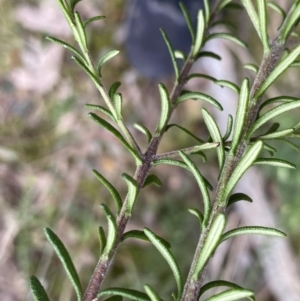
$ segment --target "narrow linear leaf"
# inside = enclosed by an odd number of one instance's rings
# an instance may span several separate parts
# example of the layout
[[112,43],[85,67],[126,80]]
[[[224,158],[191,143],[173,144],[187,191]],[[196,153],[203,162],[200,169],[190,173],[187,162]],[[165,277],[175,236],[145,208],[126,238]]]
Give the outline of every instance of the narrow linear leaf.
[[273,147],[272,147],[266,143],[265,142],[264,140],[263,148],[268,151],[271,156],[275,156],[273,155],[278,151]]
[[103,252],[104,257],[105,256],[108,256],[112,250],[114,246],[116,240],[117,234],[117,226],[115,217],[113,215],[106,205],[102,204],[101,203],[101,207],[105,214],[108,222],[108,230],[107,235],[105,248]]
[[226,87],[232,90],[237,93],[241,92],[240,91],[239,87],[237,85],[230,81],[226,80],[216,80],[214,83],[222,87]]
[[257,0],[258,13],[259,21],[260,34],[263,46],[264,51],[265,53],[269,53],[270,51],[269,41],[267,31],[267,19],[266,4],[266,0]]
[[265,106],[276,103],[285,103],[299,100],[299,98],[287,96],[281,96],[277,97],[271,98],[263,102],[260,107],[259,111],[261,111]]
[[216,11],[219,11],[226,7],[232,0],[221,0],[218,4]]
[[268,6],[278,13],[282,16],[282,20],[284,20],[286,18],[286,14],[284,10],[276,3],[272,1],[268,1],[267,3],[267,7]]
[[138,192],[138,187],[137,183],[132,177],[125,173],[123,173],[122,176],[125,181],[126,181],[128,188],[128,193],[126,210],[126,214],[127,216],[131,216],[132,210],[134,206],[135,202],[137,198]]
[[168,48],[171,58],[173,64],[174,72],[175,70],[176,82],[179,78],[180,74],[178,65],[176,60],[175,53],[175,52],[168,37],[166,33],[163,29],[160,29],[161,33],[166,44]]
[[100,76],[101,76],[101,70],[104,64],[108,61],[114,57],[119,54],[120,51],[118,50],[111,50],[107,52],[99,59],[97,66],[97,71]]
[[243,298],[247,298],[251,300],[253,300],[254,292],[250,290],[242,289],[231,289],[226,291],[215,295],[205,300],[206,301],[232,301],[239,300]]
[[202,10],[199,10],[198,15],[197,27],[195,41],[193,49],[192,54],[193,57],[197,57],[197,55],[199,52],[203,43],[204,38],[205,26],[205,21],[204,17],[203,12]]
[[104,177],[97,171],[94,169],[92,170],[94,174],[101,183],[107,188],[111,195],[117,207],[118,211],[118,213],[120,212],[122,205],[122,200],[120,195],[114,186]]
[[195,140],[199,143],[205,143],[204,140],[201,139],[196,136],[191,132],[185,128],[177,124],[169,124],[168,126],[167,124],[166,130],[167,132],[170,128],[175,127],[176,127],[184,132]]
[[65,42],[61,40],[47,35],[45,39],[60,45],[74,53],[77,56],[84,62],[86,62],[85,58],[84,57],[76,48]]
[[165,259],[169,265],[172,271],[176,281],[177,285],[177,299],[180,300],[182,294],[183,286],[182,280],[182,276],[177,263],[173,255],[170,251],[162,242],[160,237],[155,234],[150,230],[147,228],[145,228],[144,231],[146,235],[152,243],[157,249]]
[[249,85],[249,81],[246,77],[242,82],[241,90],[239,96],[238,105],[237,109],[235,122],[234,126],[232,142],[231,149],[232,149],[234,153],[240,141],[244,126],[247,113],[247,111],[249,100],[249,96],[250,90]]
[[286,144],[299,153],[300,153],[300,147],[294,143],[288,140],[284,139],[280,140],[283,141],[286,143]]
[[279,123],[273,123],[270,128],[266,131],[264,135],[270,134],[275,132],[279,129],[280,125]]
[[176,59],[180,59],[184,61],[186,61],[186,57],[187,58],[185,54],[183,54],[185,53],[179,50],[175,50],[174,53]]
[[235,36],[229,33],[212,33],[205,39],[205,43],[209,41],[209,40],[216,39],[226,39],[236,43],[237,44],[245,48],[249,47],[247,45],[247,44]]
[[123,100],[122,98],[122,94],[118,93],[115,93],[113,97],[113,101],[116,113],[118,120],[121,120],[122,118],[122,104]]
[[33,295],[35,301],[50,301],[50,300],[43,286],[40,281],[39,281],[37,277],[33,276],[31,276],[30,279],[30,288]]
[[213,141],[216,142],[220,143],[219,147],[217,149],[217,153],[219,166],[220,170],[222,170],[225,158],[225,153],[224,148],[223,141],[219,128],[214,120],[212,116],[207,110],[203,109],[202,108],[202,113],[204,121],[212,138]]
[[192,277],[193,280],[197,280],[199,277],[199,275],[205,266],[207,262],[212,255],[220,241],[222,235],[225,228],[226,222],[226,218],[224,214],[220,213],[215,219],[212,224],[211,228],[210,228],[202,249]]
[[210,12],[210,5],[208,0],[205,0],[203,1],[204,5],[205,17],[205,21],[206,25],[208,25],[210,18],[211,13]]
[[257,73],[259,68],[258,69],[257,65],[253,64],[245,64],[243,67],[246,69],[250,70],[256,73]]
[[77,3],[78,3],[82,0],[69,0],[68,2],[70,9],[71,12],[73,12]]
[[76,270],[72,260],[66,248],[63,243],[59,238],[51,229],[45,227],[44,231],[46,236],[48,240],[51,244],[56,253],[60,260],[68,276],[69,277],[74,288],[77,296],[77,301],[81,301],[83,292],[82,293],[82,288],[79,277]]
[[109,96],[112,100],[114,96],[118,89],[121,85],[121,82],[114,82],[111,86],[109,90]]
[[[121,241],[123,242],[124,241],[129,238],[133,238],[143,240],[149,242],[150,242],[149,238],[148,237],[144,232],[145,231],[136,230],[132,230],[123,234]],[[162,238],[160,238],[162,243],[164,244],[167,249],[171,248],[171,244],[167,241]]]
[[123,297],[121,296],[114,296],[110,297],[104,300],[105,301],[122,301],[123,299]]
[[237,183],[243,175],[252,164],[254,163],[262,149],[263,145],[264,144],[260,141],[255,142],[243,157],[233,172],[226,186],[223,196],[223,202],[227,202],[227,200],[231,192]]
[[144,183],[143,188],[151,184],[153,184],[159,187],[163,186],[162,185],[162,181],[156,176],[157,175],[151,174],[147,176]]
[[149,297],[151,301],[162,301],[162,300],[153,289],[151,286],[147,285],[145,285],[144,288],[146,293]]
[[150,143],[150,142],[152,139],[152,135],[150,131],[144,126],[140,124],[135,123],[134,126],[134,127],[146,136],[147,138],[148,143]]
[[200,223],[200,225],[201,227],[204,219],[203,215],[198,209],[194,208],[189,208],[188,211],[193,215],[197,217]]
[[228,207],[234,203],[239,202],[237,201],[242,201],[253,202],[251,198],[247,195],[243,193],[235,193],[230,196],[228,201],[227,206]]
[[189,99],[193,99],[195,100],[200,99],[206,101],[211,104],[215,106],[217,108],[222,111],[223,109],[222,107],[215,99],[208,95],[200,92],[188,92],[179,96],[176,101],[175,105],[177,105],[182,102]]
[[212,58],[217,60],[221,60],[221,56],[220,56],[217,54],[213,52],[207,51],[201,51],[198,55],[197,53],[196,59],[198,59],[204,57]]
[[285,137],[295,132],[295,130],[293,129],[287,129],[285,130],[279,131],[267,134],[260,136],[259,135],[259,139],[266,140],[276,139],[280,138]]
[[258,90],[255,95],[255,98],[258,99],[280,75],[296,60],[300,53],[300,45],[299,45],[289,53],[275,68],[266,79]]
[[253,5],[252,0],[241,0],[242,3],[245,7],[248,14],[255,29],[259,37],[261,38],[261,36],[259,20],[257,13]]
[[106,245],[106,236],[104,230],[102,226],[99,226],[98,229],[98,236],[100,244],[100,256],[102,255]]
[[271,166],[287,168],[294,169],[296,168],[296,165],[292,163],[285,160],[272,158],[261,158],[256,160],[255,160],[254,164],[257,165],[267,165]]
[[221,242],[222,242],[230,238],[241,235],[262,235],[271,236],[282,237],[286,237],[286,234],[283,232],[273,228],[256,226],[246,226],[248,227],[243,227],[234,229],[227,232],[222,235]]
[[179,5],[185,18],[187,25],[191,35],[192,41],[192,45],[196,44],[195,43],[195,34],[191,19],[190,15],[186,8],[186,7],[183,2],[180,2]]
[[85,27],[92,22],[93,22],[97,21],[102,20],[107,18],[104,16],[96,16],[91,18],[90,18],[84,22],[84,27]]
[[[237,289],[244,289],[244,288],[232,282],[227,281],[223,280],[215,280],[217,281],[212,281],[208,283],[205,284],[201,289],[199,294],[199,298],[201,296],[207,291],[212,288],[223,286],[224,286]],[[249,298],[250,300],[255,301],[255,299],[253,298]]]
[[285,24],[284,28],[282,30],[282,39],[285,41],[287,38],[293,27],[297,24],[300,14],[300,6],[298,1],[296,1],[291,9],[293,9],[293,11],[292,13]]
[[188,168],[195,178],[202,194],[203,198],[204,208],[204,212],[203,223],[205,226],[207,222],[210,215],[211,209],[210,197],[208,191],[204,178],[192,160],[190,160],[188,156],[182,152],[179,153]]
[[243,8],[243,6],[238,3],[229,3],[226,7],[226,9],[235,9],[242,10]]
[[219,20],[217,21],[212,23],[211,27],[220,26],[224,26],[231,30],[237,30],[237,27],[231,22],[224,20]]
[[289,111],[297,108],[300,107],[300,100],[296,100],[298,101],[294,101],[282,104],[270,110],[257,119],[256,121],[249,130],[248,134],[247,135],[248,139],[252,136],[254,132],[267,122],[273,118],[277,117],[279,115]]
[[76,27],[78,35],[79,40],[77,41],[83,51],[83,49],[87,49],[87,38],[83,22],[82,21],[80,14],[76,11],[74,14]]
[[225,142],[230,136],[232,131],[233,125],[233,118],[231,114],[229,114],[228,117],[228,119],[226,131],[223,137],[223,142]]
[[159,84],[158,86],[160,95],[161,105],[161,111],[160,118],[158,126],[158,131],[161,132],[166,126],[169,119],[170,114],[171,106],[170,100],[168,92],[166,88],[163,84]]
[[121,296],[128,299],[136,301],[151,301],[147,294],[144,293],[136,290],[128,289],[124,288],[112,287],[114,288],[109,288],[102,291],[98,293],[97,297],[100,298],[100,297],[108,295]]
[[85,107],[93,109],[98,110],[105,114],[109,117],[114,121],[115,121],[115,119],[109,110],[102,106],[93,104],[85,104]]
[[127,148],[137,161],[137,162],[142,163],[142,161],[138,154],[129,144],[123,137],[120,132],[116,129],[109,123],[97,115],[93,113],[89,113],[88,116],[103,127],[109,131],[117,138],[118,138],[121,143]]
[[188,76],[187,76],[186,81],[187,83],[190,79],[197,78],[203,78],[214,82],[218,80],[217,79],[213,77],[206,74],[193,73],[191,74]]

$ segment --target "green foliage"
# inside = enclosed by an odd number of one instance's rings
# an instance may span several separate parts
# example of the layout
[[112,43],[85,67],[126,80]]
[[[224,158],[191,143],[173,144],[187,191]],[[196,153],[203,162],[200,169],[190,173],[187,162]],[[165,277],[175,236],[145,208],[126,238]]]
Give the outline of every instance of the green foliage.
[[[253,135],[272,119],[300,107],[300,99],[288,96],[280,96],[263,100],[266,91],[290,66],[298,66],[298,57],[300,53],[300,45],[290,50],[287,55],[283,56],[284,49],[289,47],[288,41],[300,15],[300,1],[296,1],[287,14],[277,4],[263,0],[257,0],[255,6],[252,0],[241,1],[248,14],[262,44],[263,55],[259,67],[253,64],[245,64],[245,68],[254,71],[256,79],[240,78],[240,86],[225,79],[218,80],[206,74],[190,73],[191,68],[197,60],[209,57],[220,60],[220,55],[202,50],[207,41],[214,39],[225,39],[247,48],[246,43],[230,32],[210,32],[210,28],[225,22],[215,19],[222,9],[240,8],[240,5],[229,0],[219,0],[213,9],[208,0],[204,0],[205,11],[199,10],[196,31],[193,27],[189,13],[184,5],[180,4],[192,39],[191,52],[186,56],[172,47],[170,40],[162,28],[161,32],[174,65],[175,81],[171,93],[162,82],[158,86],[161,104],[160,117],[153,133],[143,125],[135,124],[135,128],[146,136],[148,145],[144,153],[125,123],[123,113],[123,96],[118,91],[121,83],[117,81],[107,88],[101,73],[103,65],[108,65],[110,60],[118,54],[119,50],[109,50],[95,64],[89,48],[87,25],[92,22],[104,19],[104,16],[97,16],[84,21],[75,8],[78,0],[58,0],[62,10],[78,45],[75,47],[54,37],[47,37],[48,40],[61,45],[73,53],[73,59],[88,75],[100,94],[104,104],[86,104],[88,108],[100,111],[110,122],[94,113],[89,113],[89,117],[101,127],[113,134],[132,156],[137,169],[133,175],[121,174],[127,185],[127,195],[123,195],[103,176],[95,170],[92,171],[98,179],[109,191],[117,208],[116,214],[110,211],[106,205],[101,205],[107,220],[107,232],[102,226],[98,227],[100,246],[99,260],[85,292],[83,292],[77,271],[65,246],[55,233],[47,227],[45,234],[63,265],[73,285],[78,300],[92,301],[103,296],[111,296],[107,300],[120,301],[124,298],[140,301],[161,301],[158,293],[149,285],[143,285],[146,293],[131,289],[114,287],[105,289],[101,287],[120,243],[130,238],[148,241],[152,243],[169,265],[175,279],[177,291],[173,296],[175,300],[195,301],[205,292],[214,287],[224,286],[230,288],[205,300],[208,301],[231,301],[243,298],[255,300],[253,292],[238,285],[224,280],[213,281],[203,285],[204,270],[220,243],[232,237],[249,234],[285,237],[284,232],[272,228],[257,226],[249,226],[233,229],[224,233],[227,221],[226,212],[227,207],[241,200],[252,202],[251,198],[243,193],[233,193],[236,185],[249,168],[255,165],[266,165],[278,167],[295,168],[294,164],[282,159],[274,158],[260,158],[263,148],[273,155],[277,150],[264,142],[271,140],[284,143],[300,152],[300,148],[288,139],[300,137],[300,122],[291,128],[279,130],[280,124],[275,122],[264,134]],[[171,250],[170,244],[149,229],[124,231],[134,211],[134,207],[141,190],[151,184],[162,186],[162,182],[155,174],[149,174],[151,167],[164,164],[175,165],[191,172],[199,187],[203,201],[203,213],[198,209],[190,207],[189,212],[197,217],[201,233],[187,279],[184,283],[178,264]],[[236,92],[239,96],[235,119],[229,114],[226,132],[222,138],[218,124],[209,109],[202,109],[202,117],[211,137],[206,141],[181,125],[170,123],[170,118],[180,103],[189,99],[202,100],[222,111],[223,109],[219,102],[209,95],[198,91],[186,91],[184,86],[191,78],[204,78],[220,86],[229,88]],[[156,153],[164,134],[171,128],[184,132],[198,143],[192,146],[160,154]],[[216,189],[209,183],[194,161],[188,156],[198,154],[206,161],[206,155],[202,152],[216,149],[219,168]],[[267,31],[268,21],[267,5],[280,13],[283,19],[275,38],[271,40]],[[36,277],[31,276],[30,286],[36,301],[48,301],[49,299],[43,287]],[[184,60],[183,69],[179,70],[177,58]],[[266,106],[281,103],[270,109]],[[235,27],[229,23],[229,28]],[[211,196],[209,190],[214,191]]]

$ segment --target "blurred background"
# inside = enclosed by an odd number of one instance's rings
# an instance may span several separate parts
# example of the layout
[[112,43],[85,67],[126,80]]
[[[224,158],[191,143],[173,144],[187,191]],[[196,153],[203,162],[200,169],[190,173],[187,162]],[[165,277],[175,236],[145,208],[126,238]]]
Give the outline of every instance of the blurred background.
[[[123,197],[127,191],[121,176],[123,172],[134,174],[134,162],[112,135],[95,124],[87,117],[89,110],[83,107],[87,103],[98,104],[102,101],[92,83],[70,58],[71,54],[63,48],[45,40],[45,35],[52,35],[74,45],[69,29],[55,0],[0,1],[0,211],[0,297],[2,301],[33,300],[27,286],[30,275],[35,274],[44,284],[52,300],[70,300],[75,297],[72,287],[58,259],[44,236],[43,227],[50,227],[58,234],[68,248],[78,270],[83,286],[87,285],[98,258],[99,249],[97,230],[98,225],[107,226],[99,205],[104,202],[114,211],[114,205],[108,192],[92,174],[91,169],[96,168],[118,188]],[[299,231],[300,202],[299,192],[300,170],[287,170],[264,167],[250,170],[237,187],[238,191],[248,193],[254,200],[253,204],[240,204],[230,210],[228,228],[244,225],[275,226],[289,234],[287,239],[241,237],[224,244],[217,251],[209,267],[206,279],[223,279],[236,282],[256,292],[258,301],[287,301],[300,300],[299,275],[300,248]],[[95,60],[106,51],[113,48],[120,49],[121,53],[104,67],[103,74],[107,86],[116,81],[122,81],[121,91],[124,99],[124,120],[144,149],[146,145],[145,137],[132,127],[138,121],[153,131],[158,120],[160,104],[157,91],[157,78],[148,79],[129,62],[125,44],[128,34],[129,2],[118,0],[84,0],[77,5],[84,18],[105,14],[108,20],[92,23],[88,30],[90,49]],[[141,229],[146,226],[168,240],[183,272],[186,277],[199,234],[198,221],[187,212],[188,207],[201,207],[201,198],[195,181],[189,173],[176,167],[157,167],[151,171],[159,176],[163,182],[161,189],[150,185],[141,192],[128,229]],[[150,244],[129,240],[121,245],[105,283],[105,287],[118,286],[142,290],[144,284],[151,284],[159,293],[166,300],[176,285],[165,261]],[[235,33],[250,45],[249,51],[228,43],[216,41],[207,46],[223,57],[221,63],[209,59],[198,62],[194,68],[199,72],[205,72],[220,79],[229,79],[239,84],[245,75],[253,80],[253,74],[241,67],[246,63],[259,63],[262,54],[260,45],[244,11],[237,8],[224,11],[223,17],[235,21]],[[172,121],[189,128],[193,133],[204,139],[208,137],[200,112],[202,102],[185,102],[174,114]],[[225,112],[221,114],[208,107],[215,114],[224,132],[228,113],[234,114],[236,97],[232,92],[198,79],[191,82],[191,88],[213,94],[225,106]],[[287,95],[299,97],[299,69],[291,68],[268,92],[268,97]],[[169,151],[194,145],[194,141],[176,128],[168,130],[158,152]],[[211,151],[205,164],[198,158],[193,158],[215,188],[218,172],[215,153]],[[300,166],[300,154],[281,144],[275,157],[287,159]],[[286,114],[281,123],[282,129],[299,121],[299,112]],[[270,23],[269,33],[273,37],[281,17],[269,9]],[[165,75],[159,80],[172,88],[172,78]],[[279,0],[275,2],[288,9],[293,1]]]

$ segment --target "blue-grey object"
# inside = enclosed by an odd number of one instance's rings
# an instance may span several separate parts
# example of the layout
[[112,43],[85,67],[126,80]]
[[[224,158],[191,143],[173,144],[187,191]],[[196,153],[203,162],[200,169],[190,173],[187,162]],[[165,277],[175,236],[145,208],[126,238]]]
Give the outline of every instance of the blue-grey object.
[[127,53],[130,63],[137,69],[139,73],[148,78],[155,79],[160,79],[172,75],[174,72],[172,62],[166,45],[159,29],[163,28],[168,36],[174,49],[183,51],[186,55],[189,52],[191,44],[191,37],[185,19],[179,6],[179,2],[183,2],[191,16],[194,27],[196,27],[198,10],[203,8],[203,0],[130,0],[128,4],[125,20],[127,29],[127,35],[125,43]]

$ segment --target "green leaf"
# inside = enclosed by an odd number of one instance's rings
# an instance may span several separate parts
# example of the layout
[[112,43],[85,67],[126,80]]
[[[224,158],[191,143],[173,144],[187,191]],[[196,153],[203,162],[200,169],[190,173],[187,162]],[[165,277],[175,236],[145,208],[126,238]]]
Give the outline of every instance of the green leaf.
[[[145,231],[136,230],[132,230],[123,234],[123,235],[121,239],[122,242],[129,238],[134,238],[142,240],[149,242],[150,242],[149,238],[148,237],[144,232]],[[164,244],[167,249],[171,248],[171,244],[167,241],[162,238],[160,238],[162,243]]]
[[179,78],[180,74],[178,65],[176,60],[175,53],[175,52],[168,37],[166,33],[163,29],[160,29],[161,33],[166,44],[168,48],[171,58],[173,64],[174,72],[175,70],[176,82],[177,82]]
[[192,160],[188,159],[190,158],[182,152],[179,152],[180,155],[190,171],[192,173],[196,180],[201,192],[203,197],[204,209],[204,213],[203,224],[206,225],[208,221],[211,211],[211,207],[210,198],[207,187],[206,183],[204,180],[204,178]]
[[114,96],[118,89],[121,85],[121,82],[114,82],[111,86],[109,90],[109,96],[112,100]]
[[76,11],[74,14],[75,18],[75,22],[79,40],[77,41],[80,46],[82,50],[85,49],[87,49],[87,38],[83,22],[82,21],[80,14]]
[[230,196],[228,201],[227,206],[228,207],[234,203],[238,202],[239,201],[244,201],[253,202],[251,198],[247,195],[243,193],[235,193]]
[[105,114],[109,117],[114,121],[115,121],[115,119],[109,110],[104,107],[99,105],[89,104],[85,104],[85,107],[93,109],[98,110]]
[[281,36],[284,42],[288,37],[288,36],[292,29],[297,23],[299,19],[300,13],[300,7],[299,2],[296,1],[290,11],[292,11],[292,12],[289,16],[289,17],[283,25]]
[[283,113],[287,112],[296,108],[300,107],[300,100],[296,100],[298,101],[294,101],[282,104],[270,110],[257,119],[255,123],[251,126],[248,132],[247,137],[248,139],[252,136],[254,132],[267,122],[273,118],[274,118]]
[[263,148],[267,150],[271,156],[275,156],[273,155],[278,151],[273,147],[272,147],[269,145],[265,143],[265,140],[264,143]]
[[[222,280],[215,280],[217,281],[212,281],[208,283],[205,284],[201,289],[199,294],[199,298],[201,296],[207,291],[212,288],[223,286],[226,286],[232,288],[239,289],[243,289],[242,287],[234,283],[228,281]],[[250,298],[252,297],[248,298],[253,301],[255,301],[255,298]]]
[[123,100],[122,98],[122,94],[118,93],[115,93],[113,97],[113,101],[117,117],[118,120],[121,120],[122,118],[122,104]]
[[245,7],[248,14],[255,29],[259,37],[261,38],[260,24],[258,16],[256,11],[253,5],[252,0],[241,0],[242,3]]
[[162,300],[153,289],[151,286],[147,285],[145,285],[144,288],[151,301],[162,301]]
[[249,102],[249,93],[250,95],[249,81],[246,77],[242,82],[241,90],[239,96],[238,105],[237,109],[235,122],[234,126],[232,142],[231,147],[232,151],[235,152],[239,144],[242,135],[245,122],[247,114],[247,110]]
[[250,290],[242,289],[231,289],[226,291],[215,295],[205,300],[206,301],[232,301],[239,300],[243,298],[248,298],[249,300],[253,300],[254,292]]
[[106,205],[102,204],[100,205],[106,216],[108,223],[108,231],[107,235],[105,248],[103,252],[104,257],[105,256],[109,256],[109,255],[113,248],[117,237],[117,226],[115,217],[113,215]]
[[80,57],[74,56],[72,56],[71,59],[72,59],[87,73],[97,87],[99,86],[99,83],[97,78],[93,72],[87,67],[85,62],[80,59]]
[[66,272],[72,283],[76,293],[78,301],[81,301],[83,292],[82,291],[82,287],[77,272],[70,256],[66,248],[63,243],[59,238],[51,229],[45,227],[44,231],[46,236],[48,240],[51,244],[56,253],[60,260]]
[[299,100],[299,98],[287,96],[281,96],[277,97],[271,98],[263,102],[260,106],[259,112],[260,111],[266,106],[271,104],[278,103],[278,102],[281,103],[281,102],[285,103]]
[[121,296],[114,296],[110,297],[104,300],[105,301],[122,301],[123,299],[123,297]]
[[266,165],[278,167],[288,168],[295,169],[296,167],[296,165],[285,160],[272,158],[262,158],[255,160],[254,164],[257,165]]
[[35,276],[31,276],[30,279],[30,288],[33,295],[35,301],[50,301],[48,296],[43,286],[39,280]]
[[224,214],[220,213],[214,220],[210,228],[205,241],[204,243],[193,274],[191,279],[195,280],[195,281],[199,279],[199,275],[205,266],[210,257],[211,257],[220,241],[223,232],[225,228],[226,222],[226,218]]
[[127,204],[126,209],[126,214],[127,216],[131,216],[132,210],[134,206],[135,202],[137,198],[138,192],[138,187],[137,183],[132,177],[125,173],[123,173],[122,176],[125,181],[126,181],[128,188]]
[[204,11],[200,10],[198,12],[198,17],[196,34],[194,46],[192,52],[192,56],[196,58],[198,58],[197,55],[199,52],[203,43],[204,38],[205,26],[205,22],[203,12]]
[[100,20],[106,19],[106,17],[104,16],[96,16],[91,18],[90,18],[84,22],[84,27],[85,27],[92,22],[94,22]]
[[77,3],[78,3],[82,0],[68,0],[69,8],[70,6],[70,11],[73,12]]
[[217,21],[212,23],[211,28],[217,26],[224,26],[228,28],[230,30],[237,30],[237,26],[236,26],[231,22],[224,20],[219,20]]
[[120,51],[118,50],[111,50],[107,52],[99,59],[97,66],[97,71],[100,76],[101,76],[101,69],[106,62],[114,57],[119,54]]
[[127,148],[137,161],[137,162],[142,163],[142,161],[138,154],[129,144],[123,137],[120,132],[116,129],[109,123],[97,115],[93,113],[89,113],[88,116],[103,127],[109,131],[117,138],[118,138],[121,143]]
[[212,138],[213,141],[216,142],[220,143],[219,147],[217,149],[217,153],[220,170],[222,170],[225,158],[225,153],[224,149],[223,140],[219,129],[211,114],[206,110],[204,109],[202,109],[202,113],[204,121]]
[[236,92],[237,93],[241,92],[240,91],[239,87],[237,85],[230,81],[226,80],[216,80],[214,83],[222,87],[226,87]]
[[186,61],[186,57],[187,58],[185,54],[183,54],[185,53],[179,50],[175,50],[174,53],[176,59],[180,59],[184,61]]
[[170,251],[162,242],[160,237],[155,234],[150,230],[147,228],[145,228],[144,231],[146,235],[152,243],[157,249],[165,259],[169,265],[174,275],[177,285],[177,291],[178,289],[177,295],[177,299],[180,300],[182,294],[183,286],[181,273],[179,269],[178,265],[173,255]]
[[219,38],[222,39],[226,39],[236,43],[237,44],[245,48],[249,47],[247,45],[247,44],[235,36],[229,33],[212,33],[205,39],[205,43],[209,41],[210,40]]
[[226,7],[232,0],[223,0],[219,1],[219,2],[217,6],[216,11],[219,11]]
[[94,169],[92,170],[94,174],[101,183],[107,188],[111,195],[117,207],[118,211],[118,213],[120,212],[122,205],[122,200],[119,193],[118,192],[114,186],[106,179],[97,171]]
[[290,141],[285,139],[281,139],[281,141],[283,141],[289,146],[293,149],[297,151],[299,154],[300,152],[300,147],[294,143]]
[[136,290],[128,289],[124,288],[112,287],[114,288],[109,288],[102,291],[98,293],[97,297],[99,298],[103,296],[109,295],[120,296],[136,301],[151,301],[147,294],[141,292]]
[[254,97],[257,99],[265,93],[265,92],[282,73],[296,60],[300,53],[300,45],[299,45],[294,49],[279,63],[262,84],[256,93]]
[[188,76],[187,76],[186,81],[187,83],[190,79],[197,78],[202,78],[213,81],[214,82],[218,81],[217,80],[217,79],[213,77],[206,74],[193,73],[191,74]]
[[98,234],[100,245],[100,256],[102,255],[106,245],[106,238],[104,230],[102,226],[99,226],[98,229]]
[[254,163],[262,149],[263,145],[262,141],[257,141],[246,153],[238,164],[236,168],[234,170],[225,188],[223,196],[223,202],[226,202],[231,192],[237,183],[243,175],[247,170]]
[[257,73],[259,68],[258,69],[257,65],[253,64],[245,64],[243,67],[246,69],[250,70],[256,73]]
[[266,131],[264,135],[270,134],[276,132],[280,126],[280,124],[278,123],[273,123],[270,128]]
[[223,138],[224,143],[230,136],[232,130],[233,122],[233,118],[231,114],[229,114],[228,117],[228,119],[226,131],[223,137]]
[[144,126],[140,124],[135,123],[134,126],[135,128],[145,135],[146,135],[148,143],[150,143],[150,142],[152,139],[152,135],[150,131]]
[[286,234],[283,232],[273,228],[257,226],[245,226],[247,227],[242,227],[231,230],[227,232],[222,235],[221,242],[222,242],[233,237],[241,235],[263,235],[281,237],[286,237]]
[[175,105],[177,105],[182,102],[189,99],[193,99],[195,100],[200,99],[206,101],[211,104],[215,106],[217,108],[222,111],[223,109],[222,107],[215,99],[208,95],[200,92],[188,92],[183,94],[178,97],[175,103]]
[[205,15],[205,22],[207,26],[209,23],[211,13],[210,12],[210,5],[208,0],[203,0]]
[[276,139],[284,137],[286,137],[291,134],[295,132],[295,130],[293,129],[285,129],[287,130],[283,130],[275,132],[269,134],[265,134],[261,136],[259,136],[259,139],[265,140]]
[[145,180],[143,187],[145,187],[151,184],[153,184],[159,187],[163,186],[162,185],[162,182],[161,181],[156,175],[152,174],[150,175],[148,175]]
[[221,57],[218,55],[212,52],[208,51],[202,51],[196,56],[196,60],[197,59],[204,57],[207,57],[212,58],[217,60],[221,60]]
[[167,132],[170,128],[175,127],[177,127],[178,128],[187,134],[191,137],[198,142],[202,144],[203,142],[204,144],[204,140],[201,139],[196,136],[191,132],[185,128],[179,125],[175,124],[169,124],[168,126],[167,124],[166,130]]
[[264,53],[268,53],[270,52],[269,37],[268,39],[267,28],[267,19],[266,4],[266,0],[257,0],[258,13],[259,21],[260,34],[263,46],[264,52]]
[[189,208],[188,211],[193,215],[197,217],[200,223],[200,225],[201,227],[204,219],[203,215],[198,209],[194,208]]
[[187,25],[191,35],[192,41],[192,45],[196,44],[195,43],[195,34],[191,19],[189,12],[187,10],[185,5],[183,4],[185,3],[180,2],[179,5],[185,18]]
[[286,14],[284,10],[276,3],[272,1],[268,1],[267,4],[267,5],[282,16],[282,20],[284,20],[286,18]]
[[160,118],[157,130],[160,133],[167,125],[167,123],[169,119],[170,114],[171,106],[170,100],[168,92],[166,88],[163,84],[159,84],[158,86],[160,95],[161,105],[161,111]]
[[45,39],[55,43],[61,45],[65,48],[69,50],[79,57],[82,61],[86,63],[86,61],[83,55],[75,48],[69,44],[63,41],[56,38],[50,36],[46,36],[46,38]]

